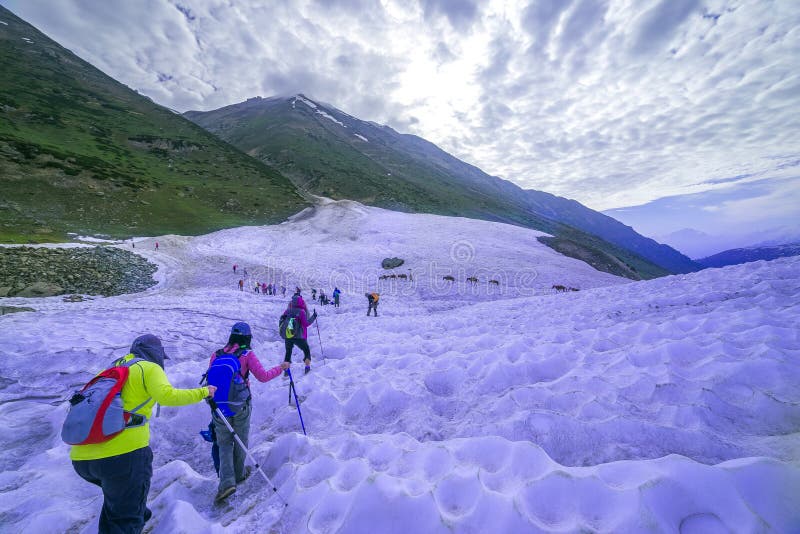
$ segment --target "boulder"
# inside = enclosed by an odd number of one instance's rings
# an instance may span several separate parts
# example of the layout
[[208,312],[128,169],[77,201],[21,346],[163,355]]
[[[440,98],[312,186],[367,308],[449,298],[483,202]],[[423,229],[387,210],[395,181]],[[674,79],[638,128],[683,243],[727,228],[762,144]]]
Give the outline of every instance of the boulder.
[[381,264],[384,269],[393,269],[398,267],[404,264],[404,260],[396,257],[388,258],[383,259]]
[[47,282],[34,282],[33,284],[29,285],[14,296],[21,297],[47,297],[57,295],[63,293],[64,291],[61,287],[55,284]]

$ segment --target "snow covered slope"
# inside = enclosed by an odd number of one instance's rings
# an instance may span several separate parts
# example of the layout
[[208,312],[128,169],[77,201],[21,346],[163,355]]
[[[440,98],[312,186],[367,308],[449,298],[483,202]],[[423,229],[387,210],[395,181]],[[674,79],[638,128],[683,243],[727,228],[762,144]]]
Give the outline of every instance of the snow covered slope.
[[[210,505],[217,487],[208,444],[197,435],[210,418],[206,407],[165,408],[152,425],[155,470],[149,505],[155,512],[150,532],[534,532],[538,531],[799,532],[800,526],[800,258],[788,258],[633,283],[599,272],[538,244],[533,231],[481,221],[388,212],[347,202],[323,205],[279,226],[234,229],[194,238],[162,236],[157,254],[148,238],[138,242],[135,250],[160,262],[160,285],[145,293],[66,304],[59,299],[1,299],[2,305],[30,305],[39,311],[0,316],[0,530],[19,532],[93,532],[100,507],[101,494],[74,475],[58,434],[70,391],[127,349],[133,337],[148,331],[161,336],[171,357],[166,370],[175,386],[193,387],[234,321],[247,319],[254,327],[254,346],[264,364],[278,364],[284,352],[275,325],[287,299],[236,291],[232,263],[248,268],[248,286],[257,280],[305,288],[338,285],[345,292],[341,309],[318,306],[320,333],[310,330],[315,371],[297,381],[308,437],[302,436],[296,409],[287,405],[287,386],[281,379],[255,385],[251,448],[290,505],[286,509],[257,476],[244,483],[226,507]],[[407,261],[396,273],[412,273],[413,281],[377,280],[381,258],[397,255]],[[365,289],[382,291],[378,318],[366,316]],[[582,291],[554,294],[552,284],[580,287]],[[480,279],[475,287],[464,280],[474,275]]]

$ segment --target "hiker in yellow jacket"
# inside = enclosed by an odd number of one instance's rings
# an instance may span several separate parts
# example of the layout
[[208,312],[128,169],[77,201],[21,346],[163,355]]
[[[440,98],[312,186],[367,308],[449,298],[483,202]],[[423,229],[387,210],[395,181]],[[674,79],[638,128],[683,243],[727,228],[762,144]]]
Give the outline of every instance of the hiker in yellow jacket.
[[70,456],[75,472],[85,480],[102,488],[104,500],[99,522],[99,533],[141,533],[145,523],[153,515],[146,505],[152,474],[152,452],[149,446],[150,431],[149,420],[155,403],[167,406],[182,406],[196,403],[213,394],[216,388],[212,386],[189,389],[176,389],[169,382],[163,369],[166,357],[160,339],[154,335],[147,334],[134,339],[129,354],[117,361],[129,361],[137,357],[143,360],[130,366],[130,374],[121,392],[124,410],[130,411],[141,405],[136,414],[143,417],[140,425],[127,428],[111,439],[102,443],[72,446]]

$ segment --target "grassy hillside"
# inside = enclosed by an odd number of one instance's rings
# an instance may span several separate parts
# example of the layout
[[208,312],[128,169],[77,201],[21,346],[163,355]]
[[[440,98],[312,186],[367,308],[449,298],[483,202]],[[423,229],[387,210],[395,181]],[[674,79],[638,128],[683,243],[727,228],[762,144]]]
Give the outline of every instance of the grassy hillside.
[[0,44],[0,242],[31,242],[63,240],[68,232],[120,237],[169,233],[196,234],[236,225],[277,222],[305,207],[305,202],[287,178],[175,113],[156,104],[99,71],[0,6]]

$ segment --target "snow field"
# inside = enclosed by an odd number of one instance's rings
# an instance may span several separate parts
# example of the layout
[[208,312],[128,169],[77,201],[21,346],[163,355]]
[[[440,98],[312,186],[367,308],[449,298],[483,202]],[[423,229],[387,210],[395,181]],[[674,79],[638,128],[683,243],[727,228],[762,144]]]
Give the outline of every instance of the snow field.
[[[308,437],[302,435],[296,408],[289,405],[286,381],[254,382],[250,448],[290,507],[285,507],[256,472],[223,507],[211,506],[216,486],[209,446],[199,435],[211,419],[205,405],[166,409],[151,423],[155,470],[148,504],[154,513],[148,532],[628,532],[800,532],[800,357],[800,258],[788,258],[630,284],[539,246],[534,232],[487,222],[394,213],[339,201],[327,204],[279,226],[234,229],[194,238],[160,236],[158,254],[141,239],[135,250],[159,262],[159,286],[145,293],[71,303],[59,299],[3,299],[4,304],[32,306],[39,311],[0,316],[0,491],[0,532],[93,532],[102,500],[99,492],[74,475],[59,433],[69,393],[126,350],[135,336],[149,331],[162,337],[170,357],[166,372],[176,387],[193,387],[234,322],[246,319],[254,328],[254,349],[266,367],[284,358],[276,322],[288,299],[236,291],[232,263],[249,267],[250,279],[304,287],[326,287],[332,275],[348,279],[340,308],[317,306],[322,346],[315,325],[309,331],[315,371],[296,380]],[[460,278],[448,287],[432,264],[454,273],[507,273],[501,288],[471,287]],[[414,283],[376,282],[379,260],[392,255],[407,259],[397,273],[413,270]],[[365,290],[382,291],[378,318],[366,317]],[[580,292],[554,295],[545,290],[557,283],[583,288]],[[519,280],[534,265],[534,284]]]

